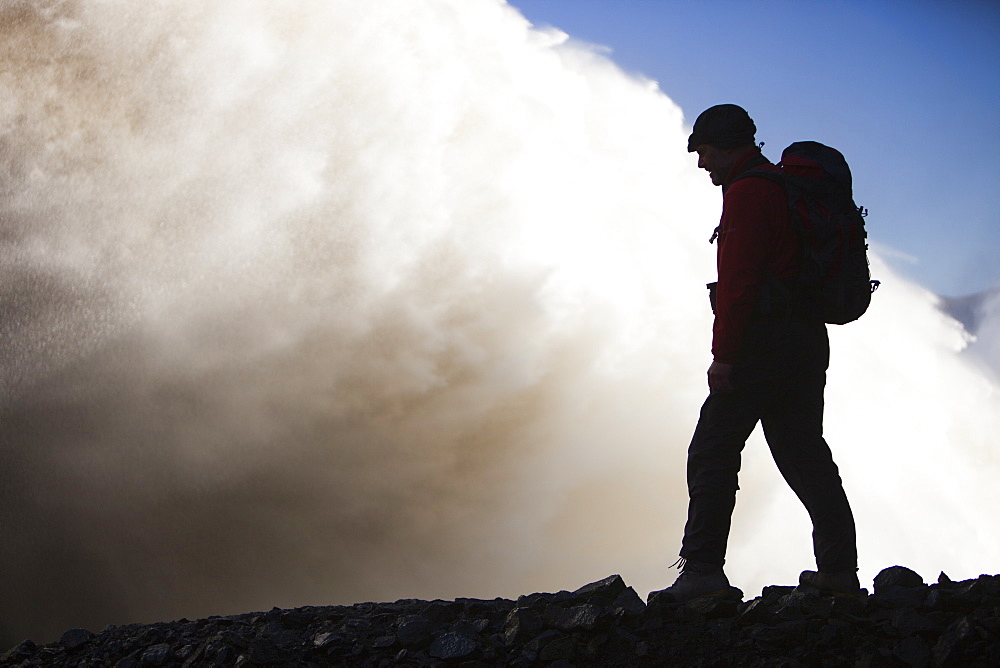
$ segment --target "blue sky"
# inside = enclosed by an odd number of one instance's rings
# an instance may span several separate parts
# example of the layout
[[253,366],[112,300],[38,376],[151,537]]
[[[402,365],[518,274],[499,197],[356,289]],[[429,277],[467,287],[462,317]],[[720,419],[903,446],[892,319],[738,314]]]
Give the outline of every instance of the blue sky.
[[554,26],[583,41],[608,47],[610,56],[621,68],[657,80],[664,92],[684,109],[689,124],[703,108],[722,102],[741,103],[754,118],[767,155],[776,161],[782,148],[795,140],[814,139],[841,149],[853,167],[856,201],[870,210],[869,231],[873,244],[894,268],[941,295],[960,296],[1000,285],[1000,130],[1000,3],[987,0],[890,1],[736,0],[508,0],[536,26]]

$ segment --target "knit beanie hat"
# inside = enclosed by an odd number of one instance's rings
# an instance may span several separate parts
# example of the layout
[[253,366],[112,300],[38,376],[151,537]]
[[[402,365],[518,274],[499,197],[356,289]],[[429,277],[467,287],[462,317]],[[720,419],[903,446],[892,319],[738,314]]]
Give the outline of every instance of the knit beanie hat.
[[733,148],[754,142],[756,127],[753,121],[745,110],[736,104],[722,104],[711,107],[700,114],[694,123],[693,130],[688,141],[688,152],[694,152],[697,146],[706,144],[722,148]]

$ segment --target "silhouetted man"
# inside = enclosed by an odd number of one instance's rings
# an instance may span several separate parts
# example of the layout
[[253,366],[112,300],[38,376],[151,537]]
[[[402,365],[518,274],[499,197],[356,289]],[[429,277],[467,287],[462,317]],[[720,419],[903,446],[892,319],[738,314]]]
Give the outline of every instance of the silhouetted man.
[[688,452],[687,472],[690,502],[679,563],[683,572],[665,592],[679,602],[705,595],[727,595],[731,588],[723,569],[744,444],[759,421],[778,469],[806,508],[813,522],[813,541],[818,570],[801,573],[800,583],[816,586],[825,594],[858,595],[855,523],[839,474],[822,432],[825,378],[830,354],[825,324],[798,317],[777,299],[773,283],[795,279],[799,249],[783,187],[772,179],[743,175],[747,170],[770,164],[755,143],[756,126],[745,110],[733,104],[713,106],[697,117],[687,148],[698,155],[698,164],[723,191],[723,212],[716,232],[718,281],[713,291],[713,361],[708,371],[709,395],[703,406]]

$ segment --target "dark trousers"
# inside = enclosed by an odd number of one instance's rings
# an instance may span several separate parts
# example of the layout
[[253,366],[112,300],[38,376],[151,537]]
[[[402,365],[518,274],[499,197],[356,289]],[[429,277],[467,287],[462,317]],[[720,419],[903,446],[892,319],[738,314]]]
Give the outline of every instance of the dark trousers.
[[732,514],[735,504],[742,449],[759,420],[763,426],[764,435],[780,473],[804,505],[812,519],[814,552],[819,570],[829,571],[857,569],[856,535],[853,516],[837,468],[822,432],[825,381],[829,350],[825,326],[812,323],[777,321],[756,323],[748,340],[748,352],[734,370],[734,393],[711,394],[705,402],[688,453],[687,473],[690,502],[681,555],[688,560],[720,565],[724,564]]

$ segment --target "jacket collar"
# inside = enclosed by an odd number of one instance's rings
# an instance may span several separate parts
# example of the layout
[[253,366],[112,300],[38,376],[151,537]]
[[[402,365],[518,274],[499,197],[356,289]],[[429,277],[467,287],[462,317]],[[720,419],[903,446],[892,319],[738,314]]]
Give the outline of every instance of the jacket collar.
[[771,164],[767,158],[763,156],[759,148],[755,147],[754,150],[749,150],[734,163],[728,174],[722,187],[724,195],[727,188],[745,172],[765,164]]

